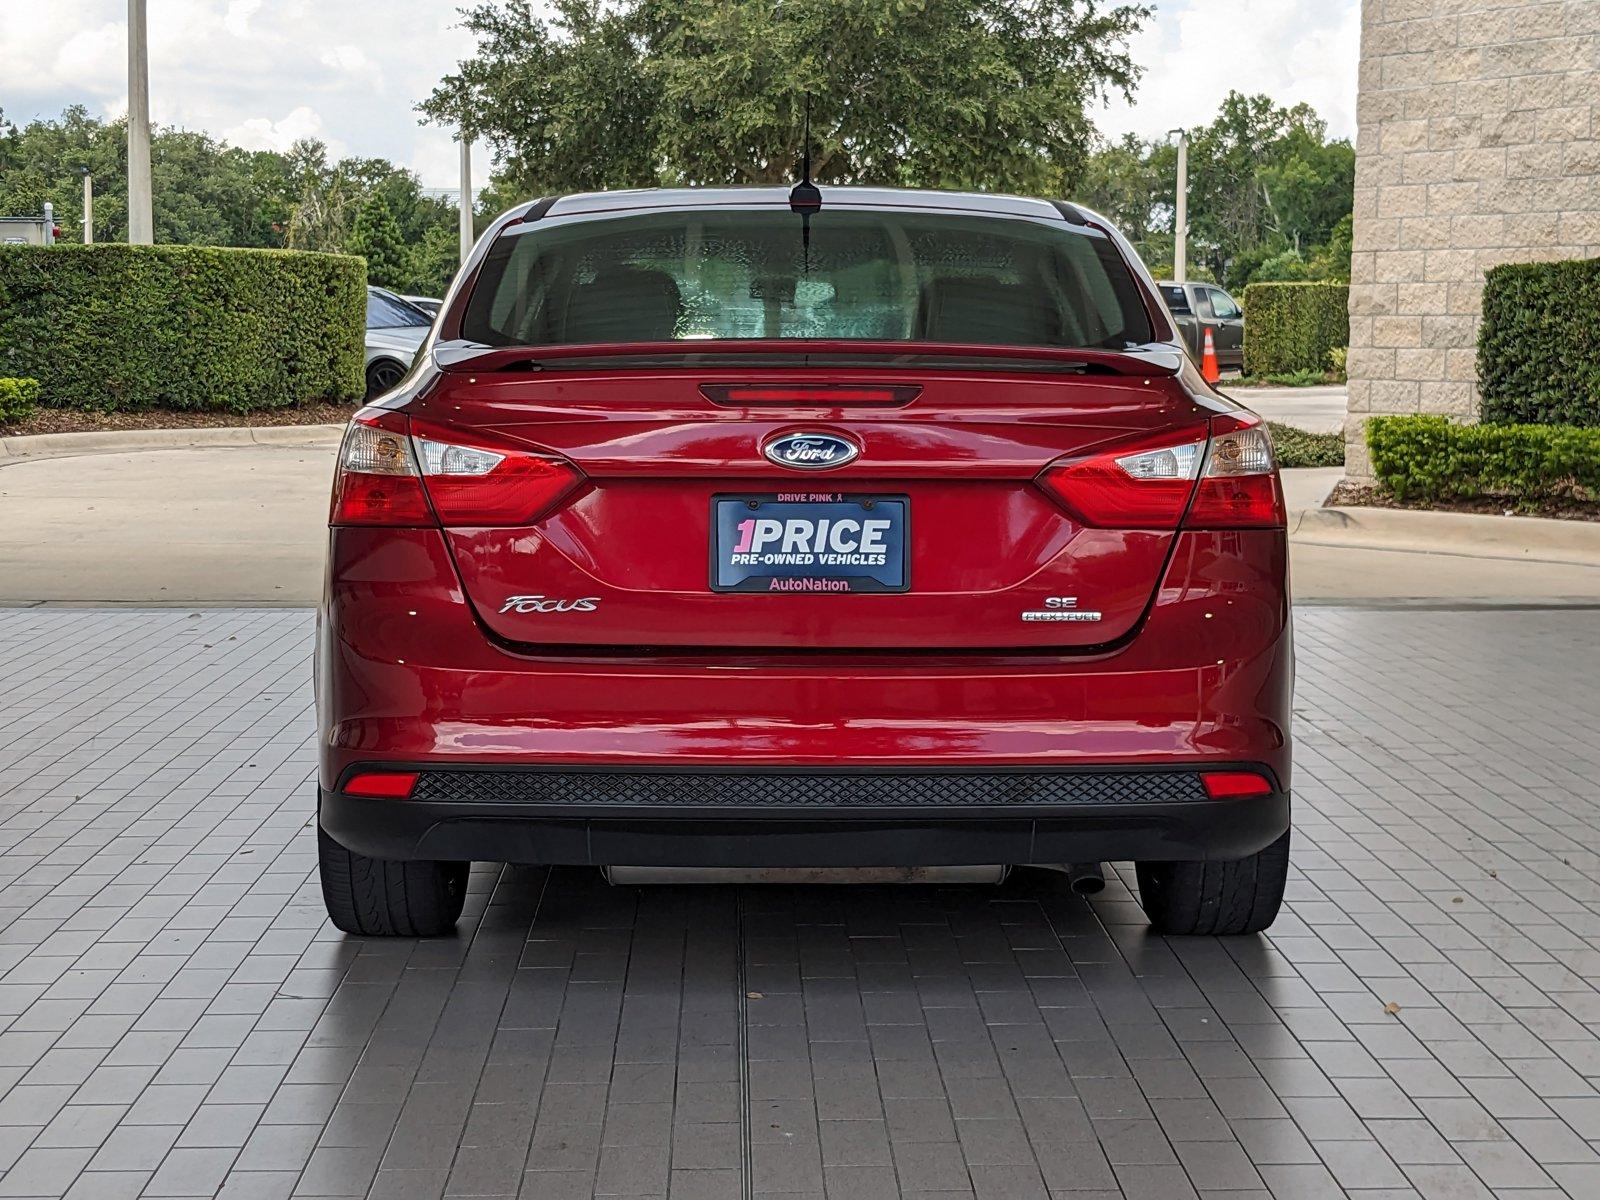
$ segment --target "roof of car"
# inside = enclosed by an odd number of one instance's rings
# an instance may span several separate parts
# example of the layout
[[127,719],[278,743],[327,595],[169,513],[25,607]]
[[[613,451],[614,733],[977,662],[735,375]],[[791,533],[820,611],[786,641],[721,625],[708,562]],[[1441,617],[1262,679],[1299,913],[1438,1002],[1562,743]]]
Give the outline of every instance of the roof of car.
[[[561,196],[552,203],[533,201],[515,211],[521,217],[540,205],[546,210],[539,215],[562,216],[613,211],[695,207],[738,207],[788,204],[792,185],[772,186],[641,189],[580,193]],[[1001,194],[847,186],[821,186],[822,210],[829,206],[917,208],[1062,219],[1062,212],[1052,201]]]

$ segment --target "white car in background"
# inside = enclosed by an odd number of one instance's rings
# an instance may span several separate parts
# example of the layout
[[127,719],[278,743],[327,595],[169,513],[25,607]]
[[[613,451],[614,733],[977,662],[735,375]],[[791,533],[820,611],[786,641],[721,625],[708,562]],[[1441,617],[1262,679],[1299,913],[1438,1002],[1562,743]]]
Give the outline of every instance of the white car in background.
[[370,399],[396,385],[410,369],[418,350],[431,328],[433,316],[388,290],[368,285],[367,291],[365,354],[366,399]]

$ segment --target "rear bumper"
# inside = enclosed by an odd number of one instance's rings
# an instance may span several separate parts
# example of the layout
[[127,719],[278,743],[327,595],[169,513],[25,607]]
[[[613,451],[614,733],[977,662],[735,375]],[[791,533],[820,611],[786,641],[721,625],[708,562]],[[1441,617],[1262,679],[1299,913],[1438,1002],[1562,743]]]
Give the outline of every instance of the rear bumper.
[[1183,533],[1145,620],[1128,643],[1089,653],[948,653],[918,645],[887,647],[882,653],[630,652],[519,653],[494,641],[475,620],[439,530],[334,529],[329,586],[320,621],[317,656],[321,786],[332,791],[355,764],[414,764],[436,769],[570,765],[632,769],[720,768],[740,764],[819,770],[1173,767],[1258,762],[1290,790],[1289,726],[1293,657],[1285,582],[1287,551],[1283,530]]
[[1289,797],[1283,790],[1245,799],[1207,799],[1196,767],[1150,768],[828,771],[775,768],[649,770],[562,768],[460,768],[424,773],[409,799],[367,799],[322,789],[318,820],[332,838],[355,852],[384,859],[480,860],[534,864],[741,867],[911,866],[1057,863],[1085,861],[1238,859],[1266,847],[1289,827]]
[[[369,857],[651,866],[912,866],[1242,858],[1273,842],[1288,826],[1293,657],[1285,583],[1287,548],[1282,530],[1183,533],[1136,637],[1093,653],[952,654],[914,645],[872,653],[517,653],[487,636],[464,597],[439,530],[338,529],[318,640],[321,824],[336,841]],[[356,768],[421,770],[425,775],[412,799],[360,800],[338,790]],[[1244,767],[1262,772],[1277,788],[1269,797],[1214,802],[1197,793],[1198,771]],[[1133,774],[1156,782],[1131,799],[1123,785]]]

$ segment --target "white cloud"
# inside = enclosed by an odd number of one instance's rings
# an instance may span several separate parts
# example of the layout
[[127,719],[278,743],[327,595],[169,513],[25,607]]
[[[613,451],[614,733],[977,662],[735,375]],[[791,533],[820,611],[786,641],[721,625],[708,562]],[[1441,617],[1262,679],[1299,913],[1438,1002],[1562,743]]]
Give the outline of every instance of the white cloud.
[[263,0],[231,0],[226,11],[223,21],[224,28],[234,37],[242,39],[249,36],[251,20],[261,7]]
[[[458,189],[460,177],[459,144],[448,130],[435,127],[426,127],[417,129],[413,152],[402,164],[414,172],[431,187]],[[492,166],[486,145],[479,143],[474,148],[472,162],[474,188],[482,188],[488,184]]]
[[[420,126],[414,106],[473,49],[473,39],[460,26],[455,0],[388,0],[362,3],[290,0],[148,0],[152,116],[158,122],[207,131],[246,147],[282,147],[303,136],[323,137],[333,153],[381,157],[426,168],[428,185],[451,186],[458,172],[449,132]],[[0,0],[0,108],[12,122],[57,116],[68,104],[80,103],[109,118],[126,110],[126,0],[11,0]]]
[[307,138],[322,138],[329,141],[331,154],[336,157],[343,153],[342,144],[327,138],[323,120],[314,109],[302,104],[277,121],[266,118],[251,118],[222,132],[221,137],[226,141],[247,150],[264,150],[287,151],[296,141]]
[[125,24],[111,17],[100,0],[61,0],[44,15],[37,5],[14,0],[0,0],[0,102],[8,113],[15,113],[19,99],[55,86],[62,81],[71,81],[77,98],[92,105],[112,93],[125,94],[126,58]]
[[367,86],[382,86],[382,73],[378,65],[372,61],[360,46],[345,44],[325,48],[320,55],[320,62],[334,71],[343,79],[363,81]]
[[60,43],[50,68],[53,73],[82,81],[83,85],[98,92],[126,90],[125,80],[127,65],[125,28],[109,23],[76,33]]
[[1132,106],[1117,98],[1096,119],[1101,129],[1113,138],[1127,131],[1154,138],[1173,128],[1194,126],[1211,121],[1228,90],[1268,94],[1284,105],[1307,101],[1326,119],[1332,136],[1354,137],[1355,99],[1359,51],[1360,0],[1176,0],[1162,6],[1132,44],[1133,56],[1146,69]]

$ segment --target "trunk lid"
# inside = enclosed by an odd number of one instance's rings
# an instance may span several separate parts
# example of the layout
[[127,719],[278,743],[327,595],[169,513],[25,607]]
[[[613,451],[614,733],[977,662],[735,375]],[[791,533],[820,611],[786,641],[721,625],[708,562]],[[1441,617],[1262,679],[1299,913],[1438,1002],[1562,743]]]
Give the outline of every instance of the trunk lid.
[[[1048,464],[1141,438],[1203,439],[1208,415],[1170,375],[1067,374],[966,368],[830,372],[846,401],[819,404],[793,391],[820,383],[815,369],[589,366],[577,370],[555,362],[543,368],[447,372],[406,410],[435,430],[485,436],[571,461],[586,477],[554,510],[521,527],[448,527],[444,532],[467,594],[486,629],[503,641],[527,648],[948,651],[1091,647],[1122,639],[1136,627],[1158,587],[1175,534],[1174,530],[1090,528],[1035,482]],[[771,586],[761,567],[752,590],[714,591],[724,574],[743,511],[727,510],[722,546],[717,544],[718,500],[741,503],[754,520],[779,519],[797,554],[820,547],[873,548],[850,518],[883,518],[904,557],[904,590],[818,592]],[[834,469],[801,469],[770,460],[763,448],[787,434],[837,436],[860,453]],[[784,546],[771,525],[753,527],[774,550]],[[888,403],[870,402],[880,388],[901,388]],[[799,579],[833,572],[801,568]]]

